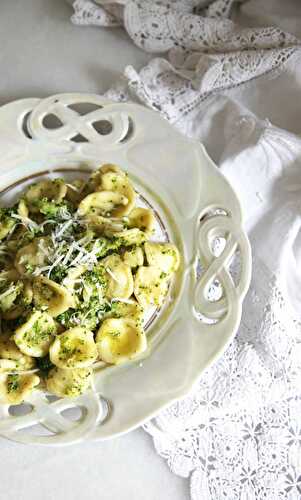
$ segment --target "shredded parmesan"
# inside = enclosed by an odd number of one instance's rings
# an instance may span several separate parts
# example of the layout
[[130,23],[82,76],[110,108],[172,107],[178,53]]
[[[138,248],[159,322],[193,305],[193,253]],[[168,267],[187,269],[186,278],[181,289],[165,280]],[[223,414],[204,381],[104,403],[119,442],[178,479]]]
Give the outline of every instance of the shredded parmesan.
[[49,251],[46,247],[45,249],[44,242],[44,240],[40,240],[38,244],[38,247],[41,252],[48,258],[49,256]]
[[48,277],[49,278],[52,271],[62,260],[64,257],[64,255],[62,255],[57,258],[57,259],[50,267],[47,275]]
[[16,214],[12,214],[11,217],[17,219],[21,221],[21,223],[31,230],[38,230],[40,229],[40,225],[39,225],[31,219],[28,217],[24,217],[20,215]]
[[48,271],[50,266],[46,266],[42,267],[38,267],[33,271],[32,275],[34,276],[38,276],[42,274],[44,272]]
[[44,226],[48,224],[57,224],[57,221],[56,221],[52,219],[47,219],[47,220],[42,223],[41,223],[39,227],[40,227],[41,231],[44,231]]
[[70,183],[66,183],[66,186],[70,188],[72,190],[77,192],[81,192],[80,191],[78,188],[71,184]]
[[120,280],[118,280],[118,279],[114,273],[109,269],[111,268],[106,267],[105,269],[107,273],[111,276],[113,280],[120,284],[121,284]]
[[128,304],[133,304],[137,303],[133,300],[121,298],[114,298],[110,301],[113,302],[120,302]]
[[91,242],[92,240],[92,238],[86,235],[87,236],[85,236],[76,242],[80,245],[85,246]]
[[79,313],[76,312],[74,313],[70,316],[70,320],[71,322],[79,325],[81,322],[80,318],[77,317],[77,314]]
[[1,294],[0,295],[0,300],[7,296],[16,291],[17,287],[15,285],[11,285],[8,289]]
[[61,228],[58,228],[57,232],[56,230],[56,238],[60,238],[64,233],[73,223],[73,221],[72,220],[68,220],[63,224]]
[[81,251],[74,259],[70,264],[70,267],[74,267],[77,264],[79,264],[81,259],[82,259],[84,255]]
[[68,250],[66,254],[62,263],[62,265],[67,265],[67,264],[70,259],[75,247],[75,243],[73,242],[72,241],[71,245]]

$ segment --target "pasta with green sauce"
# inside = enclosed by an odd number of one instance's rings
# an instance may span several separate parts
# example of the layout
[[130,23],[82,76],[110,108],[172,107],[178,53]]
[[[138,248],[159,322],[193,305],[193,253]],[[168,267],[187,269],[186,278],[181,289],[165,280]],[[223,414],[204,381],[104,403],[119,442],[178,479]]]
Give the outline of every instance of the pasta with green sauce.
[[20,404],[36,388],[42,388],[58,397],[77,397],[90,387],[93,370],[101,362],[104,367],[136,359],[147,347],[147,338],[143,327],[144,313],[149,307],[161,307],[167,294],[171,277],[178,269],[180,258],[176,246],[170,243],[158,243],[151,241],[156,220],[151,209],[136,207],[136,193],[126,173],[115,165],[107,164],[95,171],[87,181],[75,180],[70,184],[61,179],[43,180],[30,185],[13,207],[0,208],[0,314],[1,322],[0,345],[0,402],[7,404]]

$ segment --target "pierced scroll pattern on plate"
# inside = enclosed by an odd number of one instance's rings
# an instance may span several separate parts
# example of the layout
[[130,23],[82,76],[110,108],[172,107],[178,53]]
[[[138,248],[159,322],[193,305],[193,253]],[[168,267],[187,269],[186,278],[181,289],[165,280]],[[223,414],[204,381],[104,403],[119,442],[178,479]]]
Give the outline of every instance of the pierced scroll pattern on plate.
[[73,399],[68,398],[60,399],[53,396],[48,396],[41,391],[36,391],[30,397],[25,404],[17,407],[12,405],[1,405],[0,410],[0,434],[14,440],[24,443],[47,444],[56,445],[65,444],[69,442],[77,442],[87,436],[107,415],[108,408],[105,403],[96,392],[91,391],[77,398]]
[[[55,96],[43,100],[34,108],[28,117],[27,128],[31,137],[38,140],[63,142],[69,140],[87,145],[105,147],[111,147],[115,144],[117,145],[124,142],[130,135],[133,130],[132,120],[127,113],[116,110],[105,99],[92,95],[85,95],[81,97],[77,94],[67,94],[63,95]],[[82,113],[78,110],[81,104],[81,109],[92,106],[92,110]],[[48,119],[49,126],[47,126],[47,117]]]
[[246,292],[248,281],[248,269],[240,257],[242,251],[245,255],[248,251],[248,241],[236,221],[223,209],[218,209],[207,213],[200,222],[197,234],[197,245],[198,249],[196,266],[197,278],[194,295],[194,308],[199,317],[210,323],[220,321],[234,303],[237,303]]

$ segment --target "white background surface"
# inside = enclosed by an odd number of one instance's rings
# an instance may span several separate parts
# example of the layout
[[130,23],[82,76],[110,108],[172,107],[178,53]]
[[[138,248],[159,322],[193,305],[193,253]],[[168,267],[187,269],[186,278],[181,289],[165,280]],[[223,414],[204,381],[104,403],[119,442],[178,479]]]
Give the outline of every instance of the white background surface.
[[[79,91],[101,93],[107,89],[128,63],[138,68],[145,64],[150,56],[135,47],[122,30],[102,30],[98,28],[82,28],[74,26],[68,21],[72,10],[63,0],[0,0],[0,104],[22,97],[41,97],[61,92]],[[188,481],[172,474],[163,460],[155,453],[150,437],[140,429],[113,441],[61,448],[26,447],[0,439],[1,483],[1,499],[10,500],[88,500],[92,499],[111,500],[185,500],[189,498]]]

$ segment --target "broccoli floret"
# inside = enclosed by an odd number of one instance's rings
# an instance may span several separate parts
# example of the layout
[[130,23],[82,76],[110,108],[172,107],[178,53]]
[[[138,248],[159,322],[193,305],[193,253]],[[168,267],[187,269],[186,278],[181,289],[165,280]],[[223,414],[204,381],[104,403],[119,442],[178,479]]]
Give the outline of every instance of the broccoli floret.
[[95,267],[91,270],[86,272],[84,276],[85,282],[87,282],[87,284],[92,285],[94,289],[94,295],[99,296],[96,285],[106,289],[107,281],[105,277],[105,269],[101,266],[93,266]]
[[56,217],[57,214],[59,210],[59,206],[54,202],[50,201],[46,198],[41,199],[43,200],[39,200],[39,202],[37,204],[41,213],[42,213],[48,217]]
[[46,198],[43,198],[36,203],[41,213],[50,219],[62,219],[66,218],[66,215],[71,213],[73,210],[70,203],[66,201],[61,201],[63,202],[58,203],[54,201],[50,201]]
[[93,296],[88,303],[82,303],[80,307],[76,310],[74,309],[70,309],[55,318],[66,328],[73,328],[71,327],[82,325],[91,330],[95,330],[100,322],[111,309],[111,303],[106,301],[100,302],[96,296]]
[[119,238],[114,238],[110,239],[105,237],[100,237],[90,243],[90,248],[88,248],[88,250],[92,250],[93,246],[97,245],[97,256],[98,258],[102,258],[106,256],[111,252],[118,250],[122,244],[122,243]]
[[54,269],[53,268],[50,274],[50,279],[60,284],[67,275],[68,271],[66,267],[57,265]]
[[7,217],[11,217],[13,214],[17,214],[18,208],[18,204],[16,204],[10,207],[0,207],[0,219],[1,221]]

